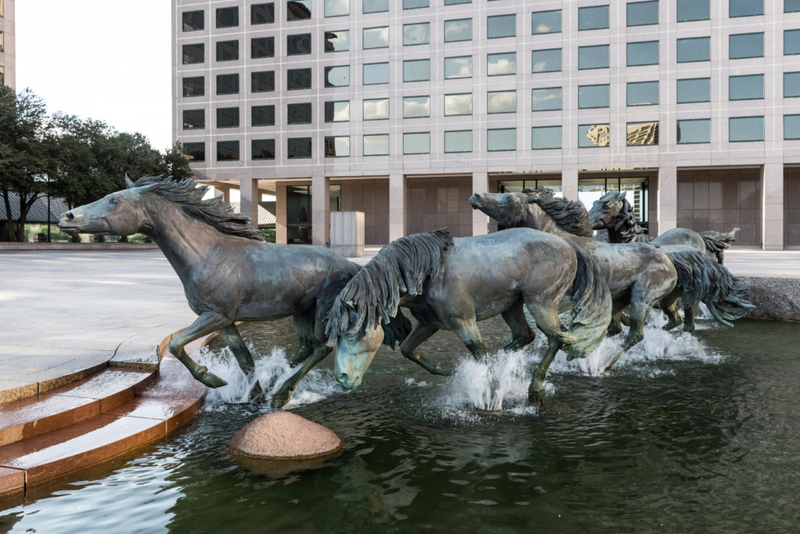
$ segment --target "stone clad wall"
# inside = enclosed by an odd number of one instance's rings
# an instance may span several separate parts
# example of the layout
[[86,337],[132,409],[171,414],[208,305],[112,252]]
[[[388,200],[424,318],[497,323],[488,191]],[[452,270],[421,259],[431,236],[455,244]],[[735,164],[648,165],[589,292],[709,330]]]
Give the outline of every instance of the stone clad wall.
[[381,245],[389,243],[389,181],[385,179],[367,179],[363,180],[340,181],[332,180],[331,184],[340,184],[342,189],[341,198],[341,205],[342,211],[360,211],[364,213],[365,223],[365,245]]
[[472,235],[472,208],[468,201],[472,193],[472,183],[470,177],[459,178],[407,179],[407,234],[425,232],[447,227],[453,237],[467,237]]

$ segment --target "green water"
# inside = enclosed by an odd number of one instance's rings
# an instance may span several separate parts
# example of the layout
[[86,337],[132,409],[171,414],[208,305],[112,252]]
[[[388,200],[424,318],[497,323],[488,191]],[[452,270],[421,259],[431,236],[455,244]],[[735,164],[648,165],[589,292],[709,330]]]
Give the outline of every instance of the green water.
[[[310,533],[349,532],[563,532],[567,533],[670,532],[680,533],[797,532],[800,528],[800,325],[741,320],[732,331],[704,321],[694,337],[648,329],[649,346],[642,346],[608,377],[591,376],[558,361],[548,379],[548,407],[527,408],[524,369],[539,357],[540,345],[507,361],[515,374],[501,415],[479,415],[469,410],[465,399],[480,387],[480,367],[466,361],[467,352],[451,334],[439,333],[419,351],[433,358],[461,362],[457,378],[434,377],[388,350],[381,350],[358,391],[344,392],[332,381],[332,361],[326,361],[299,390],[292,411],[335,430],[347,442],[347,449],[323,468],[271,478],[239,467],[221,448],[239,428],[268,409],[225,405],[218,391],[194,421],[162,442],[113,463],[19,498],[0,500],[0,532],[80,533],[109,532],[287,532]],[[296,348],[290,321],[245,327],[245,333],[262,356],[261,374],[279,372],[284,353],[271,354],[273,346]],[[508,333],[501,322],[480,323],[490,346],[499,347]]]

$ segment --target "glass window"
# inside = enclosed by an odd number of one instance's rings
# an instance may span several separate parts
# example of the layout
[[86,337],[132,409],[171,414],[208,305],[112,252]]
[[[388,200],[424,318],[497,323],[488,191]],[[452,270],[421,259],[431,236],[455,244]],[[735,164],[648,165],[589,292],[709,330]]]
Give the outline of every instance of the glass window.
[[[404,97],[403,102],[403,118],[416,118],[429,117],[431,109],[431,100],[430,96],[418,96],[414,97]],[[388,110],[387,112],[387,119],[388,117]]]
[[764,33],[751,33],[749,34],[737,34],[729,36],[729,59],[751,58],[764,56]]
[[758,117],[733,117],[729,119],[729,142],[751,142],[764,140],[764,119],[762,115]]
[[239,43],[238,39],[233,41],[225,41],[217,42],[216,47],[216,61],[231,61],[239,59]]
[[683,22],[705,20],[710,20],[710,0],[677,0],[677,22]]
[[784,98],[800,97],[800,72],[788,72],[784,74]]
[[201,162],[205,161],[205,143],[201,142],[195,142],[191,143],[183,143],[184,150],[190,162]]
[[336,101],[334,102],[325,102],[325,122],[349,122],[350,118],[350,101]]
[[403,136],[404,154],[408,155],[415,154],[430,154],[430,133],[405,133]]
[[296,90],[311,89],[312,85],[312,69],[308,68],[303,69],[291,69],[287,70],[287,90]]
[[610,126],[607,124],[579,125],[578,130],[578,148],[610,147]]
[[763,0],[729,0],[729,18],[760,15],[764,15],[764,5]]
[[252,106],[251,116],[252,126],[275,126],[275,105],[261,105],[259,106]]
[[532,89],[532,111],[545,111],[562,110],[562,87],[552,88]]
[[685,79],[677,81],[677,103],[687,103],[710,102],[710,78],[698,78],[696,79]]
[[753,100],[764,99],[764,75],[748,75],[744,76],[729,76],[729,100]]
[[344,16],[349,15],[349,10],[350,4],[349,0],[324,0],[324,17],[333,17]]
[[516,14],[510,14],[506,15],[491,16],[487,17],[487,36],[489,39],[496,38],[512,37],[516,36]]
[[201,109],[196,110],[183,110],[183,130],[198,129],[205,129],[205,110]]
[[183,55],[183,64],[195,64],[204,62],[204,44],[193,44],[189,45],[183,45],[182,49]]
[[200,76],[201,77],[183,77],[183,96],[186,97],[205,96],[204,77]]
[[363,29],[362,49],[388,48],[389,44],[389,26],[385,27],[367,28]]
[[579,31],[602,29],[606,29],[609,28],[609,5],[597,6],[579,8],[578,13],[578,27]]
[[795,55],[800,54],[800,30],[785,30],[784,33],[784,55]]
[[344,30],[342,31],[334,31],[336,32],[327,31],[324,33],[325,41],[325,52],[332,52],[349,51],[350,46],[349,30]]
[[345,66],[325,67],[325,87],[346,87],[350,85],[350,66]]
[[263,3],[261,4],[253,4],[251,7],[251,24],[256,25],[274,23],[274,3]]
[[217,95],[222,95],[239,94],[239,74],[227,74],[225,75],[218,75],[216,79],[217,81],[217,89],[216,91]]
[[562,14],[561,10],[554,10],[550,11],[532,12],[532,34],[538,34],[561,33],[562,21]]
[[403,62],[403,82],[427,81],[430,80],[430,59],[425,59],[423,60],[408,60]]
[[307,55],[311,54],[311,34],[300,34],[298,35],[289,35],[287,38],[287,55]]
[[204,11],[199,11],[184,12],[182,15],[183,29],[184,32],[202,30],[204,29]]
[[274,57],[274,37],[270,37],[266,38],[253,38],[251,41],[251,59],[271,58]]
[[269,139],[255,140],[252,140],[252,160],[275,160],[275,139]]
[[379,134],[377,135],[363,135],[363,156],[378,156],[389,155],[389,134]]
[[326,136],[324,140],[325,146],[325,157],[350,157],[350,136]]
[[444,99],[445,109],[445,116],[472,115],[473,111],[473,96],[470,92],[466,94],[455,94],[445,95]]
[[446,131],[444,134],[444,149],[445,153],[465,153],[473,151],[473,137],[471,129],[464,131]]
[[382,84],[389,84],[389,63],[374,63],[372,64],[363,64],[363,85]]
[[444,5],[452,5],[465,4],[472,3],[472,0],[444,0]]
[[367,121],[370,120],[385,120],[390,118],[389,98],[380,98],[378,99],[365,99],[363,102],[363,120]]
[[593,85],[579,86],[578,97],[579,109],[602,108],[608,108],[610,99],[609,86],[608,84],[603,84],[599,85]]
[[217,141],[217,161],[237,161],[240,159],[239,148],[239,141]]
[[287,141],[287,145],[288,159],[307,159],[312,157],[312,138],[289,138]]
[[456,20],[449,20],[444,22],[444,42],[448,42],[467,41],[472,40],[472,19],[460,19]]
[[362,0],[363,13],[365,14],[383,12],[389,12],[389,0]]
[[639,122],[627,123],[627,138],[626,142],[627,146],[634,146],[655,145],[659,145],[659,121],[653,122]]
[[516,113],[517,109],[517,100],[516,91],[512,90],[513,91],[503,91],[487,92],[487,114],[506,113]]
[[216,11],[216,28],[226,28],[237,27],[239,24],[239,14],[238,7],[229,7],[225,8],[218,8]]
[[429,44],[430,40],[430,24],[426,22],[427,23],[409,24],[403,25],[403,46],[412,46],[416,45]]
[[602,68],[609,68],[609,45],[598,45],[594,46],[587,46],[579,47],[579,70],[584,70]]
[[516,151],[516,128],[510,128],[508,129],[489,129],[487,132],[487,151]]
[[800,0],[784,0],[784,13],[800,12]]
[[274,71],[265,71],[261,72],[253,72],[251,75],[251,93],[267,92],[271,92],[275,90],[275,82]]
[[800,115],[784,115],[784,140],[796,140],[800,139]]
[[647,25],[654,25],[659,23],[659,5],[658,0],[655,1],[633,2],[627,4],[627,27]]
[[659,81],[653,81],[651,82],[633,82],[627,83],[627,106],[655,105],[659,104]]
[[471,78],[473,74],[472,69],[472,56],[445,58],[444,63],[444,73],[445,79],[462,78]]
[[532,150],[559,149],[562,147],[562,126],[546,126],[542,127],[532,127]]
[[548,49],[544,50],[532,50],[532,73],[553,72],[557,72],[562,70],[562,49]]
[[306,20],[311,18],[311,0],[289,0],[287,3],[287,21]]
[[627,66],[632,66],[655,65],[659,63],[659,41],[650,41],[646,42],[627,43]]
[[677,39],[677,62],[680,63],[710,61],[710,37],[701,37],[697,38]]
[[512,75],[516,73],[516,55],[515,51],[510,53],[490,54],[487,55],[488,67],[488,76]]
[[677,120],[677,144],[691,144],[710,143],[710,119],[696,119],[692,120]]
[[425,8],[429,7],[429,0],[403,0],[403,9],[406,10],[412,9]]
[[240,116],[238,107],[234,107],[232,108],[217,108],[217,128],[234,128],[240,126]]
[[295,104],[288,104],[287,109],[288,112],[287,117],[287,121],[289,125],[298,124],[312,124],[312,103],[297,103]]

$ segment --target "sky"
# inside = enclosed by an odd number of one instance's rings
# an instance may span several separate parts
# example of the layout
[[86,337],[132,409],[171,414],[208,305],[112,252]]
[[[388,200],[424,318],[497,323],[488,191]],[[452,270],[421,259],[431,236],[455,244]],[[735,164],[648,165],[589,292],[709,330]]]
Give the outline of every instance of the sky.
[[17,0],[16,5],[16,47],[17,89],[30,88],[46,101],[50,114],[57,111],[103,121],[123,132],[140,132],[148,137],[152,146],[162,151],[171,145],[171,13],[169,0],[138,0],[134,2],[119,0]]

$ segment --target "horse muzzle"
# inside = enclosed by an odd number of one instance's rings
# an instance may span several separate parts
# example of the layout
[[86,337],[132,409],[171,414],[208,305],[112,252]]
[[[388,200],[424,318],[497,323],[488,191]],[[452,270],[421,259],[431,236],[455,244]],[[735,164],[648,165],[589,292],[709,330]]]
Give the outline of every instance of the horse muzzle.
[[356,389],[360,385],[361,381],[361,376],[357,376],[351,375],[347,373],[341,372],[336,377],[337,382],[346,389],[351,390]]

